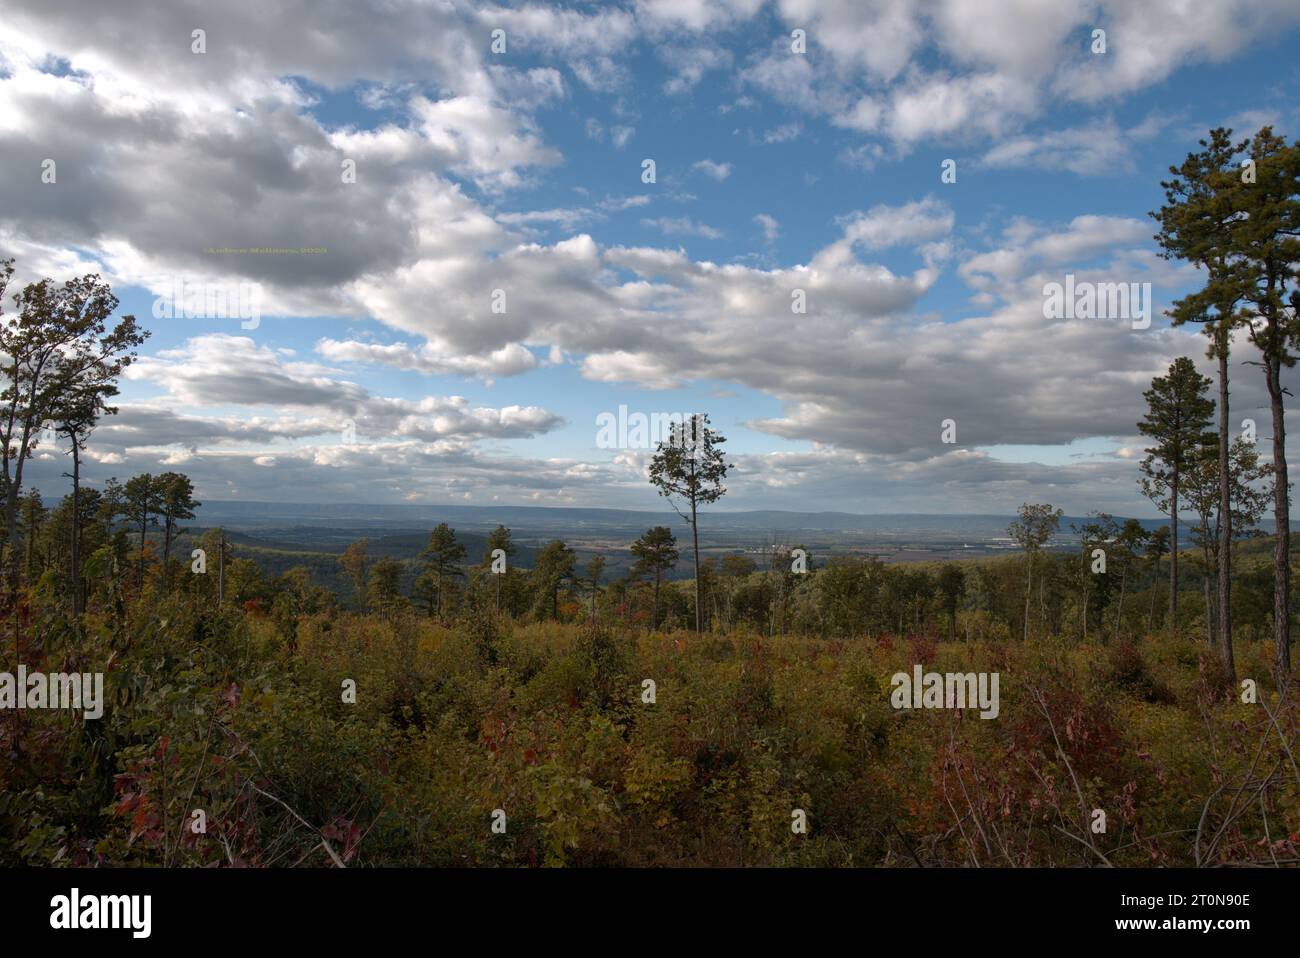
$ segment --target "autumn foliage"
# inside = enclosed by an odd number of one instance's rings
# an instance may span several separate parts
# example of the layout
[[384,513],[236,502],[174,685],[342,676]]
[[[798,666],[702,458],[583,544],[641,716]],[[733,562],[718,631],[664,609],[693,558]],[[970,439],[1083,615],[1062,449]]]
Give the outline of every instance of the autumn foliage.
[[[1292,764],[1298,712],[1269,686],[1267,641],[1242,647],[1240,672],[1260,677],[1257,705],[1224,692],[1204,643],[1162,636],[1116,646],[1052,639],[941,642],[930,636],[820,637],[655,632],[606,621],[515,623],[502,615],[444,624],[414,610],[385,616],[333,612],[301,615],[292,632],[253,604],[219,610],[178,595],[133,605],[70,630],[61,617],[35,615],[26,654],[42,667],[106,671],[107,708],[98,722],[57,711],[4,716],[0,760],[0,864],[237,866],[1029,866],[1293,864],[1300,859],[1300,786]],[[893,710],[890,676],[919,662],[937,671],[999,671],[1002,709],[995,721],[949,710]],[[791,831],[794,809],[807,812],[808,833]],[[1097,808],[1106,812],[1105,832],[1091,830]],[[495,811],[505,812],[504,833],[492,831]]]

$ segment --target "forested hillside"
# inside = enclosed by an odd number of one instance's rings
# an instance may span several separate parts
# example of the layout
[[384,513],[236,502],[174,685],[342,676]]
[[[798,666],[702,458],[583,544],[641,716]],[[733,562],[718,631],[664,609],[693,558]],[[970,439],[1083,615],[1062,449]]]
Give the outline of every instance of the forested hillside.
[[[692,582],[661,582],[656,606],[654,572],[678,561],[672,530],[643,536],[636,574],[612,581],[574,563],[562,543],[493,575],[490,552],[463,555],[451,529],[429,535],[425,556],[407,565],[356,544],[344,558],[316,556],[276,575],[233,542],[223,561],[218,529],[194,538],[206,561],[200,573],[188,548],[165,567],[154,536],[140,541],[94,497],[84,528],[86,612],[72,622],[59,542],[71,519],[61,506],[32,526],[32,585],[20,605],[16,652],[29,669],[104,671],[107,707],[98,721],[56,711],[5,714],[0,859],[4,864],[515,865],[1039,865],[1293,862],[1297,856],[1297,787],[1288,756],[1296,709],[1275,696],[1268,615],[1271,580],[1265,539],[1242,544],[1236,557],[1237,673],[1259,683],[1259,704],[1244,704],[1205,637],[1203,588],[1194,570],[1183,581],[1176,629],[1167,614],[1167,559],[1112,549],[1106,574],[1092,574],[1090,551],[1037,555],[1027,621],[1024,556],[937,565],[834,560],[796,573],[789,549],[775,550],[762,568],[741,555],[702,567],[705,629],[695,632]],[[891,676],[920,666],[939,671],[999,673],[1001,712],[989,722],[973,711],[900,711],[891,706]],[[1105,834],[1087,831],[1094,808],[1108,812]],[[1246,787],[1259,798],[1249,805],[1223,797]],[[806,814],[807,831],[791,831],[794,811]],[[512,548],[504,529],[492,548]]]

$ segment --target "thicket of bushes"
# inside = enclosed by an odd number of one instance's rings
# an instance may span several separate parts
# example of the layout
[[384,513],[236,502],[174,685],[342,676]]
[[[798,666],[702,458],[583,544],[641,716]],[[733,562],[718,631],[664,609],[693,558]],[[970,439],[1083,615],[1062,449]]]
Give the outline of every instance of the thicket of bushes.
[[[519,622],[476,606],[444,624],[408,608],[368,614],[326,609],[282,617],[258,604],[218,609],[209,597],[163,593],[154,579],[140,598],[96,605],[77,628],[47,607],[27,606],[19,644],[28,669],[105,671],[108,703],[98,722],[54,710],[5,715],[0,781],[0,864],[276,865],[1073,865],[1294,864],[1300,857],[1300,776],[1295,767],[1296,706],[1278,702],[1269,677],[1269,642],[1239,644],[1238,673],[1259,683],[1258,705],[1223,687],[1215,654],[1193,635],[1123,635],[1116,641],[994,635],[951,642],[897,635],[764,634],[743,622],[727,635],[626,627],[613,607],[592,619],[573,601],[567,622]],[[932,671],[998,671],[1002,706],[995,721],[944,710],[895,711],[889,703],[890,676],[919,662]],[[793,810],[807,813],[807,834],[791,831]],[[1093,833],[1094,809],[1106,812],[1106,831]],[[195,809],[204,812],[206,832],[194,833]],[[491,829],[498,808],[505,814],[504,834]],[[654,704],[643,701],[646,679],[655,682]]]

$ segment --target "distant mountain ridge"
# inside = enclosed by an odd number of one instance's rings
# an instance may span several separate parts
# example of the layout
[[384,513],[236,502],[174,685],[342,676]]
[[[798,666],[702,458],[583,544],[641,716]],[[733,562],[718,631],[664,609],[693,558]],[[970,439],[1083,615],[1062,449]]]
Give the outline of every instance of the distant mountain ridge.
[[[469,565],[480,561],[489,531],[500,523],[511,529],[517,564],[528,568],[548,540],[561,539],[573,547],[581,563],[595,554],[607,557],[609,575],[624,575],[632,566],[631,543],[652,526],[668,526],[677,536],[682,556],[670,578],[689,576],[689,525],[665,503],[662,511],[513,505],[302,503],[207,501],[188,525],[192,536],[217,525],[226,529],[234,546],[274,575],[297,565],[307,565],[318,580],[340,590],[346,589],[336,558],[352,542],[365,538],[370,557],[390,556],[409,562],[417,560],[434,526],[446,521],[466,548]],[[993,557],[1019,551],[1007,530],[1013,516],[915,513],[866,514],[772,510],[708,511],[701,513],[701,550],[705,559],[741,553],[763,567],[773,547],[804,547],[817,564],[845,556],[873,557],[889,563]],[[1072,527],[1090,521],[1092,517],[1064,516],[1059,533],[1047,547],[1059,551],[1078,547]],[[1147,530],[1164,526],[1163,519],[1140,519]]]
[[[207,501],[199,510],[195,521],[205,525],[258,526],[327,525],[337,527],[408,527],[412,524],[461,523],[469,527],[503,525],[535,528],[603,526],[613,528],[667,524],[682,521],[670,507],[660,511],[511,505],[302,503]],[[946,532],[953,534],[1006,535],[1006,527],[1015,516],[991,514],[946,514],[924,513],[862,514],[835,511],[805,512],[782,510],[727,511],[713,508],[702,513],[702,524],[717,530],[736,529],[791,531],[854,531],[902,534]],[[1086,516],[1065,516],[1060,526],[1067,533],[1070,526],[1091,520]],[[1164,519],[1140,518],[1144,528],[1155,528],[1167,524]]]

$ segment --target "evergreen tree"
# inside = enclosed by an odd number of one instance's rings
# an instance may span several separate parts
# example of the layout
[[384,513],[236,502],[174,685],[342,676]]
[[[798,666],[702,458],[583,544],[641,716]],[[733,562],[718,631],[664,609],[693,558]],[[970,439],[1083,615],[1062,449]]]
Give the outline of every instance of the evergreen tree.
[[157,526],[156,515],[161,509],[161,493],[152,474],[146,473],[130,478],[123,489],[127,505],[127,515],[131,522],[138,525],[140,532],[140,546],[138,572],[138,589],[143,590],[145,573],[147,535],[149,526]]
[[650,481],[691,526],[695,577],[695,632],[702,631],[703,605],[702,601],[698,527],[698,510],[700,506],[715,502],[727,493],[723,484],[728,468],[721,447],[726,438],[711,430],[708,414],[695,414],[684,422],[672,424],[669,438],[660,442],[650,465]]
[[1170,530],[1168,526],[1161,526],[1150,532],[1145,551],[1145,558],[1151,570],[1152,585],[1151,590],[1152,596],[1147,625],[1148,631],[1152,630],[1154,626],[1156,589],[1155,585],[1159,576],[1159,567],[1161,559],[1170,554]]
[[[1272,465],[1261,461],[1255,444],[1240,436],[1232,442],[1228,453],[1229,470],[1227,486],[1231,513],[1221,516],[1221,491],[1224,486],[1220,472],[1221,456],[1215,436],[1204,446],[1183,479],[1187,502],[1199,519],[1192,529],[1192,542],[1200,547],[1207,578],[1217,578],[1230,557],[1223,552],[1221,533],[1224,525],[1230,525],[1236,538],[1259,536],[1261,532],[1257,527],[1272,494]],[[1221,609],[1216,609],[1216,603],[1223,600],[1207,588],[1205,595],[1207,615],[1207,637],[1222,650],[1223,636],[1216,636],[1216,623],[1222,623]]]
[[1300,339],[1300,142],[1289,144],[1265,125],[1251,140],[1247,155],[1256,175],[1242,178],[1230,193],[1234,207],[1235,226],[1229,235],[1230,281],[1237,284],[1251,341],[1260,351],[1272,418],[1272,458],[1275,535],[1273,564],[1274,580],[1273,618],[1275,650],[1274,672],[1279,686],[1284,689],[1290,677],[1291,586],[1289,496],[1284,397],[1288,392],[1282,381],[1282,370],[1295,365],[1297,344]]
[[964,591],[965,575],[961,567],[953,563],[946,563],[940,570],[937,584],[943,607],[948,619],[948,642],[955,642],[956,630],[956,613]]
[[553,540],[547,544],[539,555],[533,571],[534,583],[534,614],[540,619],[544,617],[546,607],[549,603],[551,619],[558,620],[558,595],[561,586],[564,582],[573,578],[576,556],[573,550],[561,540]]
[[[110,287],[94,273],[59,283],[47,278],[27,285],[13,297],[18,316],[0,321],[0,358],[4,388],[0,390],[0,489],[4,504],[4,536],[10,551],[10,586],[15,586],[21,562],[16,536],[24,466],[36,448],[43,425],[56,419],[60,408],[86,407],[88,398],[101,397],[114,390],[112,384],[135,357],[134,351],[149,334],[138,329],[134,316],[124,316],[109,330],[108,323],[119,304]],[[0,317],[7,287],[14,271],[12,259],[0,262]],[[90,401],[88,405],[100,411],[102,404]]]
[[164,538],[163,564],[165,588],[170,589],[170,554],[172,544],[177,536],[183,532],[179,527],[180,521],[194,518],[195,510],[200,504],[193,499],[193,486],[191,480],[183,474],[172,472],[167,472],[158,476],[155,481],[159,492],[159,511],[163,520]]
[[502,582],[512,574],[512,560],[516,552],[509,529],[500,524],[488,534],[484,555],[479,567],[490,570],[492,568],[494,551],[501,550],[506,556],[506,567],[504,572],[492,574],[495,581],[495,610],[500,613]]
[[371,568],[367,584],[367,592],[369,600],[374,607],[385,613],[389,613],[401,604],[400,584],[404,569],[403,564],[395,558],[386,556],[378,559]]
[[657,629],[659,624],[660,594],[663,574],[675,565],[679,557],[674,536],[668,527],[658,526],[648,530],[631,545],[631,551],[637,560],[632,569],[634,575],[652,575],[654,579],[653,606],[651,629]]
[[1232,143],[1232,131],[1218,127],[1178,168],[1169,168],[1175,177],[1164,183],[1166,204],[1153,214],[1162,225],[1157,237],[1166,257],[1186,260],[1205,272],[1205,286],[1173,304],[1173,322],[1204,322],[1213,339],[1212,353],[1219,360],[1219,569],[1219,641],[1229,683],[1236,684],[1236,671],[1232,649],[1231,584],[1232,521],[1229,422],[1227,415],[1227,355],[1232,329],[1242,325],[1260,351],[1273,423],[1274,520],[1274,632],[1278,681],[1283,683],[1290,672],[1291,607],[1290,526],[1290,487],[1288,483],[1282,370],[1294,364],[1300,296],[1295,284],[1300,260],[1300,144],[1289,145],[1266,125],[1253,139]]
[[48,512],[44,505],[39,489],[33,488],[22,498],[20,519],[25,550],[25,574],[28,581],[33,581],[37,558],[37,540]]
[[128,509],[124,488],[116,478],[112,477],[106,481],[102,490],[97,520],[102,525],[105,537],[111,537],[117,530],[117,524],[119,517],[126,517]]
[[1049,504],[1026,504],[1018,509],[1018,518],[1008,526],[1008,533],[1020,546],[1026,555],[1026,585],[1024,615],[1024,639],[1028,640],[1033,576],[1035,565],[1042,548],[1058,530],[1060,517],[1064,514],[1060,509],[1053,510]]
[[367,551],[368,540],[362,539],[349,544],[337,562],[352,585],[358,608],[364,610],[367,604],[367,572],[368,568]]
[[596,604],[599,593],[600,581],[606,561],[605,557],[597,555],[591,558],[585,566],[585,578],[584,583],[589,590],[590,598],[590,617],[594,621],[596,617]]
[[56,398],[51,413],[57,431],[68,439],[73,465],[72,478],[72,514],[74,518],[70,531],[70,551],[69,572],[72,616],[79,616],[82,606],[82,557],[81,458],[85,445],[101,414],[115,414],[117,409],[105,405],[104,400],[118,392],[112,379],[98,379],[70,387]]
[[1137,424],[1138,430],[1153,442],[1140,466],[1142,492],[1159,508],[1165,509],[1170,519],[1170,574],[1168,604],[1170,623],[1177,630],[1178,537],[1180,478],[1209,437],[1208,430],[1213,412],[1213,403],[1206,395],[1211,380],[1198,373],[1191,359],[1180,356],[1169,368],[1167,375],[1153,379],[1151,388],[1144,393],[1148,408],[1143,420]]
[[440,620],[445,612],[444,585],[447,580],[462,577],[464,573],[459,564],[466,558],[466,548],[456,540],[455,531],[443,521],[431,532],[429,544],[421,553],[426,575],[431,579],[436,597],[436,607]]

